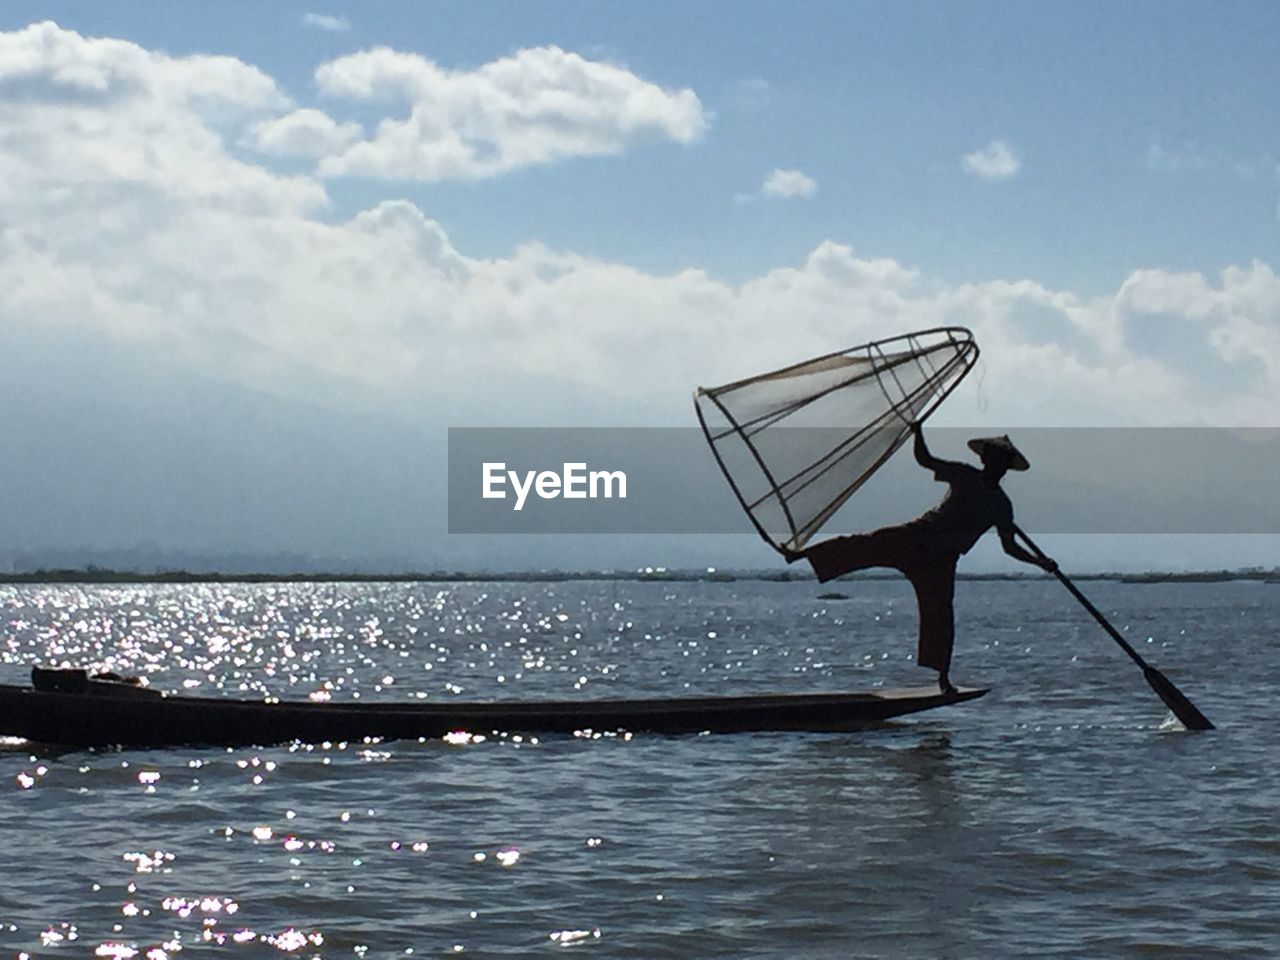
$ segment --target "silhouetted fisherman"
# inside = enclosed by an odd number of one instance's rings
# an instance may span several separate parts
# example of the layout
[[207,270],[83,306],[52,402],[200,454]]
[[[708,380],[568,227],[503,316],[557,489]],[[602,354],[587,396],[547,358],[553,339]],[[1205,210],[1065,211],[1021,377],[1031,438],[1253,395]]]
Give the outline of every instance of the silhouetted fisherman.
[[1049,558],[1042,560],[1016,543],[1012,504],[998,484],[1008,470],[1025,471],[1030,465],[1007,436],[971,439],[968,445],[982,462],[982,470],[963,463],[938,459],[928,451],[919,424],[913,424],[915,458],[922,467],[933,471],[935,480],[949,484],[948,493],[938,505],[913,521],[867,533],[826,539],[801,551],[786,551],[787,562],[808,559],[821,583],[857,570],[883,566],[903,572],[915,590],[919,611],[918,664],[938,671],[940,688],[945,694],[956,691],[948,677],[954,639],[953,599],[957,561],[990,529],[995,526],[1006,554],[1052,573],[1058,566]]

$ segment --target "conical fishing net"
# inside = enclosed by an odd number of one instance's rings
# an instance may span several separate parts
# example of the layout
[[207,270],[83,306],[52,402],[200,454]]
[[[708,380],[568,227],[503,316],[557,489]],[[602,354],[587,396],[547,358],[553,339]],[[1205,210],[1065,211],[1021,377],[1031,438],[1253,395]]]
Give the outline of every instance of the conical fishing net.
[[909,438],[911,423],[924,420],[964,377],[978,357],[978,348],[969,330],[957,327],[934,329],[873,342],[718,387],[697,389],[695,396],[696,411],[716,459],[755,527],[775,548],[799,550],[838,509]]

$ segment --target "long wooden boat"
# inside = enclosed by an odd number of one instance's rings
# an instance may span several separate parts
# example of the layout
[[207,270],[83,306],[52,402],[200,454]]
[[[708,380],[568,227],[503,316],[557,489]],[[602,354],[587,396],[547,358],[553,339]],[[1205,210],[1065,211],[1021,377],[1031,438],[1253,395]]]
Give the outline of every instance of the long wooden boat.
[[169,695],[120,683],[83,678],[83,674],[69,682],[44,680],[32,688],[0,684],[0,736],[18,737],[39,743],[79,746],[263,745],[295,741],[314,743],[378,739],[437,738],[461,731],[478,734],[517,733],[645,732],[667,734],[785,731],[841,731],[984,696],[986,689],[966,687],[945,695],[935,687],[885,689],[862,692],[720,697],[503,702],[349,703],[275,702]]

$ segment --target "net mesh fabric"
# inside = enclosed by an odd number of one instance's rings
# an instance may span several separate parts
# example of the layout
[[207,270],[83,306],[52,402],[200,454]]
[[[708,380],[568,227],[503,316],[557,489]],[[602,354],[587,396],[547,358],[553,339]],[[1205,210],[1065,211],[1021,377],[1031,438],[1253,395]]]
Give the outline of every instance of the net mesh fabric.
[[909,437],[911,424],[926,418],[976,362],[978,347],[965,328],[940,328],[869,343],[723,386],[699,389],[694,396],[699,418],[718,463],[759,533],[776,548],[798,550]]

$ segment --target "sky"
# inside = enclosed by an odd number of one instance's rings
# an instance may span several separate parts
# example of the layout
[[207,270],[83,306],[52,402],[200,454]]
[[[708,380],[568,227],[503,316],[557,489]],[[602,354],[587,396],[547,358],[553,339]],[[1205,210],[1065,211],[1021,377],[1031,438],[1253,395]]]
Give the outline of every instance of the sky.
[[[680,565],[761,566],[774,562],[764,545],[736,538],[462,537],[445,534],[445,439],[448,426],[693,426],[690,391],[882,336],[954,322],[974,329],[984,359],[937,420],[982,431],[1051,426],[1280,426],[1280,148],[1274,46],[1280,7],[1243,1],[1212,13],[1193,3],[658,3],[104,4],[8,2],[0,8],[0,399],[10,414],[0,426],[0,568],[43,556],[280,557],[355,568]],[[1087,567],[1280,564],[1275,537],[1056,540],[1064,559]],[[999,562],[986,544],[972,562]]]

